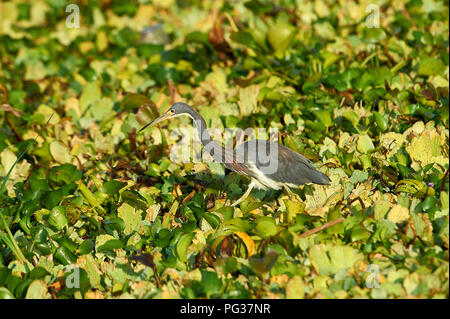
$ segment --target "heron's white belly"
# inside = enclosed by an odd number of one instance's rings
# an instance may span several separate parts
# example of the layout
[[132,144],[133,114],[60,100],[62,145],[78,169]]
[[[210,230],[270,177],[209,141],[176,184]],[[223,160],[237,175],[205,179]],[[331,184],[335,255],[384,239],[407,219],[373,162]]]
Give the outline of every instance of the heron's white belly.
[[251,166],[251,171],[258,177],[256,178],[252,178],[255,183],[255,187],[259,189],[264,189],[271,188],[277,190],[281,189],[283,187],[283,183],[277,182],[263,174],[259,169],[254,166],[252,168]]
[[255,184],[255,187],[259,189],[264,189],[271,188],[277,190],[281,189],[285,185],[292,188],[296,188],[299,186],[297,185],[292,183],[288,183],[278,182],[268,177],[264,174],[254,165],[253,164],[250,168],[253,173],[258,177],[256,178],[252,178]]

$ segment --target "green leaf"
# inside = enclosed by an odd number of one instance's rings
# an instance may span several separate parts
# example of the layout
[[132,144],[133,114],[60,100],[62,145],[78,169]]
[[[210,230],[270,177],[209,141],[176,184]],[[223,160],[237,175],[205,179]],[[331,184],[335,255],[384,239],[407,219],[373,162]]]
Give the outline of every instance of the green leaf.
[[355,170],[354,170],[350,178],[350,182],[353,184],[357,184],[359,182],[363,182],[367,180],[369,176],[369,174],[367,171]]
[[5,287],[0,287],[0,299],[15,299],[14,295]]
[[63,228],[68,226],[68,220],[66,214],[66,210],[64,206],[57,206],[53,208],[48,216],[48,220],[49,224],[53,226],[59,230],[63,229]]
[[299,214],[303,214],[305,210],[305,203],[291,200],[285,200],[286,208],[286,221],[289,222],[293,221]]
[[263,203],[258,201],[248,200],[246,201],[245,201],[240,205],[242,213],[246,214],[247,213],[259,208],[263,205]]
[[255,229],[256,234],[264,238],[270,237],[276,235],[278,231],[277,228],[275,221],[272,218],[263,216],[265,217],[260,217],[257,221]]
[[136,230],[142,218],[140,209],[138,210],[127,203],[123,203],[118,209],[118,217],[119,217],[123,220],[125,224],[124,233],[127,235],[131,233]]
[[175,246],[175,250],[178,257],[180,261],[185,262],[187,259],[187,251],[195,235],[192,233],[188,233],[190,234],[185,234],[180,237]]
[[95,195],[90,191],[88,187],[85,186],[82,182],[78,182],[78,187],[82,194],[89,204],[93,207],[98,208],[102,211],[104,211],[104,210],[101,206],[101,204]]
[[[154,103],[149,98],[141,94],[130,93],[125,96],[122,101],[123,110],[127,111],[131,111],[139,108],[140,106],[150,104],[148,105],[152,105]],[[155,119],[157,115],[158,114],[154,114]]]
[[314,114],[321,123],[327,127],[331,127],[333,125],[332,114],[331,116],[331,111],[327,110],[318,110],[314,112]]
[[349,110],[345,112],[343,116],[348,120],[356,127],[359,122],[360,118],[354,111],[350,110]]
[[22,281],[18,283],[14,290],[14,294],[17,298],[21,298],[21,299],[26,297],[26,293],[32,282],[32,280],[30,279],[23,279],[25,280],[20,280]]
[[357,150],[362,153],[365,154],[366,154],[375,149],[375,147],[373,143],[371,138],[367,135],[360,135],[358,139],[357,146]]
[[81,170],[78,170],[75,165],[69,164],[63,164],[63,165],[52,167],[49,172],[48,177],[49,180],[52,181],[58,185],[70,184],[81,179],[82,174]]
[[[344,223],[340,223],[340,224],[335,225],[326,229],[326,232],[330,234],[340,234],[344,232]],[[328,223],[329,222],[339,219],[341,216],[340,210],[338,209],[334,209],[328,214],[327,219]]]
[[92,107],[94,104],[100,100],[102,96],[101,89],[98,82],[94,81],[95,82],[90,82],[85,85],[83,89],[83,93],[81,94],[80,101],[80,105],[81,113],[84,114],[88,109],[88,107]]
[[102,191],[107,194],[112,195],[116,194],[119,190],[127,185],[127,183],[118,181],[116,180],[112,180],[104,183],[102,187]]
[[371,234],[370,232],[360,227],[355,227],[352,231],[351,236],[351,240],[353,241],[357,241],[362,240],[360,241],[365,241],[370,238]]
[[60,261],[62,264],[67,265],[75,263],[78,257],[65,247],[63,245],[56,250],[55,255],[54,255],[56,259]]
[[427,76],[443,74],[441,73],[444,71],[445,67],[444,63],[439,59],[431,57],[429,57],[422,59],[419,64],[418,73],[420,75]]
[[93,241],[91,239],[87,239],[83,241],[83,242],[79,247],[77,253],[80,255],[84,255],[88,254],[93,250],[95,245]]
[[224,206],[217,210],[217,212],[223,214],[223,220],[226,221],[227,221],[233,218],[234,212],[233,207],[228,206]]
[[228,228],[231,230],[236,231],[234,230],[245,232],[247,232],[251,227],[249,222],[241,218],[233,218],[231,219],[226,221],[222,224],[227,228]]
[[320,245],[315,245],[311,248],[309,257],[313,266],[320,275],[326,275],[335,274],[343,270],[346,270],[354,265],[358,260],[362,259],[362,254],[355,249],[351,247],[345,246],[334,246],[319,244]]
[[146,199],[140,194],[137,191],[133,190],[124,190],[121,195],[123,200],[132,207],[142,210],[146,210],[148,206]]
[[215,272],[213,272],[205,270],[201,270],[201,281],[202,285],[207,297],[208,298],[220,292],[223,286],[222,280],[219,278]]
[[231,39],[236,42],[244,45],[254,49],[256,48],[256,43],[253,37],[250,32],[244,31],[239,31],[232,34],[231,35]]
[[101,253],[107,252],[111,252],[116,249],[121,249],[125,247],[125,245],[120,240],[116,239],[110,239],[105,243],[97,248],[97,252],[103,252]]
[[220,217],[213,213],[205,213],[202,215],[205,220],[210,224],[212,228],[217,228],[221,222]]
[[277,52],[284,52],[291,44],[294,37],[296,33],[296,28],[290,24],[283,22],[277,22],[269,28],[268,35],[268,41],[272,48]]
[[378,127],[381,132],[385,132],[387,130],[388,126],[387,122],[385,119],[379,112],[375,111],[373,112],[375,120],[375,121]]
[[47,209],[51,209],[58,205],[61,201],[64,196],[62,189],[58,189],[58,190],[47,192],[42,196],[42,203]]
[[32,280],[44,278],[46,276],[50,274],[46,269],[40,266],[36,266],[38,267],[33,268],[28,275],[28,279],[32,279]]

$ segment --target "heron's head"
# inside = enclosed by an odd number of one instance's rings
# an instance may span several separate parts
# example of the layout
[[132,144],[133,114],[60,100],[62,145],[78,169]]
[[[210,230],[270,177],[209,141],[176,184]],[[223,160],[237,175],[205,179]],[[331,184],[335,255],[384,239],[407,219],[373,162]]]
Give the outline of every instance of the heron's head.
[[148,127],[152,126],[165,120],[183,115],[187,115],[191,117],[192,117],[192,113],[193,109],[188,105],[184,103],[179,102],[174,104],[163,114],[151,122],[147,124],[139,130],[141,131]]

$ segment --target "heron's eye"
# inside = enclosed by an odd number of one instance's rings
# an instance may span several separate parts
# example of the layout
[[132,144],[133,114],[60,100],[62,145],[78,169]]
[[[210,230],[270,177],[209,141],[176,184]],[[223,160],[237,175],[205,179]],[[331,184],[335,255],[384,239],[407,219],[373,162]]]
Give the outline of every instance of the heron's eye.
[[176,112],[173,110],[169,111],[173,114]]

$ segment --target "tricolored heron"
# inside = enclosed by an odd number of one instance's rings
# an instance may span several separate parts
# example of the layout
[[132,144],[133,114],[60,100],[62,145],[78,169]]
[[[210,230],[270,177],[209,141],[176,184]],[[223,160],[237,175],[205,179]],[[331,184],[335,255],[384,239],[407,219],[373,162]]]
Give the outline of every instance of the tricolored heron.
[[239,145],[234,149],[225,148],[214,141],[208,133],[206,123],[202,116],[195,109],[184,103],[176,103],[171,106],[167,112],[141,128],[141,131],[148,127],[170,118],[186,115],[192,118],[194,125],[200,137],[201,142],[215,160],[231,170],[243,175],[249,176],[251,180],[246,192],[235,202],[231,206],[235,206],[247,198],[253,187],[264,189],[271,188],[277,190],[283,188],[291,195],[290,187],[294,188],[307,183],[313,183],[321,185],[328,185],[331,181],[326,175],[314,168],[311,162],[306,158],[300,154],[288,148],[277,143],[266,140],[250,140]]

